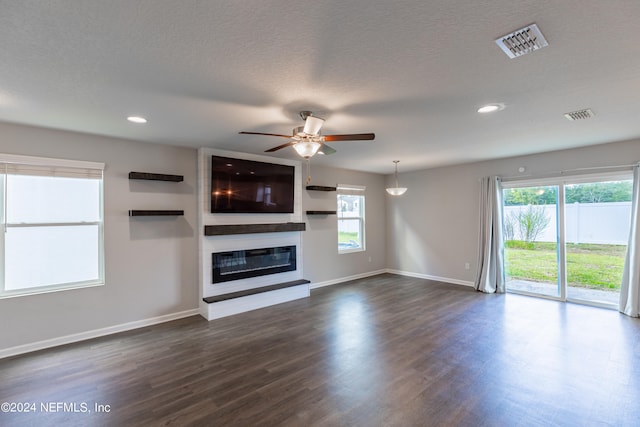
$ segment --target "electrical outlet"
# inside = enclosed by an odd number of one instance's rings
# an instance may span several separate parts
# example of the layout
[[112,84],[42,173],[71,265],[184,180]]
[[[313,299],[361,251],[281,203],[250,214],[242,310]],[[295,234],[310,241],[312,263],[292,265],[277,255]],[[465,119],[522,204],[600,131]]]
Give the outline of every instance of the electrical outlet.
[[470,263],[468,262],[463,266],[465,266],[465,270],[469,270],[470,268]]
[[372,262],[372,258],[371,255],[368,259],[368,262]]

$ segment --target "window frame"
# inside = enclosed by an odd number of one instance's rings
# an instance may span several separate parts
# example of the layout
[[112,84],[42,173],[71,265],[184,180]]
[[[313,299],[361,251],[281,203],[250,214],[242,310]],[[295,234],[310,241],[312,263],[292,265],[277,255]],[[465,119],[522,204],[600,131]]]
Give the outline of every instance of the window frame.
[[[338,242],[338,254],[344,254],[362,252],[366,251],[366,235],[365,231],[366,217],[366,202],[365,191],[366,187],[348,184],[338,184],[336,189],[337,193],[336,197],[337,215],[337,232],[339,235],[339,225],[340,221],[357,221],[358,225],[360,240],[360,247],[354,248],[349,248],[341,249]],[[342,217],[342,212],[340,206],[341,196],[356,196],[360,197],[361,202],[359,205],[359,216],[355,217]]]
[[[89,287],[105,285],[104,248],[104,163],[17,155],[0,154],[0,202],[2,209],[0,209],[0,299],[17,297]],[[6,232],[10,229],[48,227],[73,227],[75,226],[97,226],[98,239],[97,258],[98,277],[94,279],[74,282],[60,283],[16,289],[6,290]],[[9,223],[7,216],[7,192],[8,188],[7,175],[17,175],[87,179],[96,179],[98,183],[98,216],[96,220],[88,221],[65,221],[23,222]]]

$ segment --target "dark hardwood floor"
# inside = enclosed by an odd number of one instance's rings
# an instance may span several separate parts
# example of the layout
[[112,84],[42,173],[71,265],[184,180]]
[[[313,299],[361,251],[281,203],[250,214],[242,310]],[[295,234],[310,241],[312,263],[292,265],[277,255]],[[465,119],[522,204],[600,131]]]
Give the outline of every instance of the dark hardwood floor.
[[0,361],[0,402],[37,403],[34,413],[0,413],[1,426],[81,425],[130,426],[184,425],[226,426],[638,426],[640,422],[640,320],[627,317],[615,311],[513,295],[485,295],[464,287],[387,274],[312,291],[310,298],[208,322],[198,316]]

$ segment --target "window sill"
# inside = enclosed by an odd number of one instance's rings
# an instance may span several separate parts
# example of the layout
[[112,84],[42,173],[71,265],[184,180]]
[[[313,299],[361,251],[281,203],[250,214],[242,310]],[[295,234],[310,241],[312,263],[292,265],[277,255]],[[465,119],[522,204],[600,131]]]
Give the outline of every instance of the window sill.
[[105,285],[104,281],[100,281],[96,282],[90,282],[78,284],[62,285],[58,286],[34,288],[31,290],[28,288],[0,292],[0,299],[13,298],[29,296],[64,291],[103,286]]
[[338,253],[340,254],[344,254],[360,252],[365,252],[365,248],[355,248],[351,249],[346,249],[340,250],[339,248]]

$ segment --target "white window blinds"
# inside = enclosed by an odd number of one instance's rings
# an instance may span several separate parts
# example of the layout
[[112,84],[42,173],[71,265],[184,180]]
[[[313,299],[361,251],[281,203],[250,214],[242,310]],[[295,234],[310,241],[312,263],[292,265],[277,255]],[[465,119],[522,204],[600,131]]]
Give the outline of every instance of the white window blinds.
[[17,175],[45,176],[58,177],[80,178],[101,179],[103,175],[104,163],[81,161],[62,159],[36,157],[5,154],[0,154],[0,173],[6,174]]

